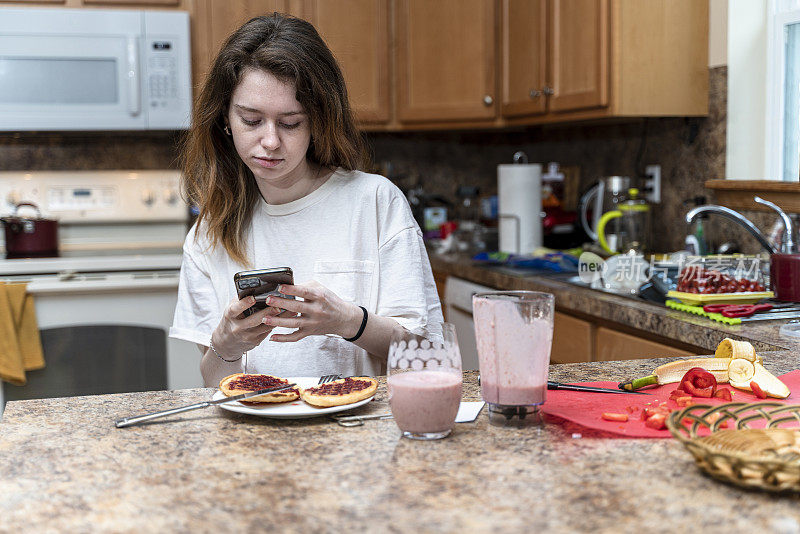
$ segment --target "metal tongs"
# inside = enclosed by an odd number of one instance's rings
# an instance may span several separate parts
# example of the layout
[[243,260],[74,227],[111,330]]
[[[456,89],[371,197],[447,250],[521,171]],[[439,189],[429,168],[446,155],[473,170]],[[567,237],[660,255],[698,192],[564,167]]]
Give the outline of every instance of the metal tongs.
[[234,396],[211,401],[205,401],[189,405],[151,413],[119,419],[115,423],[116,427],[120,428],[134,425],[154,419],[166,416],[206,407],[224,404],[292,388],[297,384],[291,383],[281,386],[257,390]]
[[390,419],[393,417],[391,413],[383,413],[379,414],[352,415],[350,416],[333,415],[329,417],[334,420],[340,425],[344,427],[351,427],[362,426],[365,420],[371,420]]

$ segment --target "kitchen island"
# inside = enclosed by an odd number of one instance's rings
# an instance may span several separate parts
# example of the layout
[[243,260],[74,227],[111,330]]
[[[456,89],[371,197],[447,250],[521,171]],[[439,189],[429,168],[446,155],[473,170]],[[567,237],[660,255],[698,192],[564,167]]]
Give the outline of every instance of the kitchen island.
[[[328,419],[274,420],[209,408],[120,430],[113,426],[117,418],[210,399],[212,388],[9,402],[0,426],[0,530],[31,532],[165,531],[182,532],[327,532],[356,531],[385,532],[566,532],[603,531],[626,532],[701,532],[800,532],[800,495],[775,495],[738,489],[702,475],[683,446],[673,439],[613,439],[551,422],[539,429],[508,429],[489,426],[485,408],[475,422],[458,424],[451,437],[426,443],[402,439],[393,420],[368,420],[363,427],[345,428]],[[612,380],[647,374],[664,359],[552,365],[549,378],[565,382]],[[800,367],[796,354],[784,351],[762,354],[766,367],[778,375]],[[356,410],[356,414],[388,411],[385,383],[382,379],[374,401]],[[480,400],[475,372],[465,373],[464,400]]]

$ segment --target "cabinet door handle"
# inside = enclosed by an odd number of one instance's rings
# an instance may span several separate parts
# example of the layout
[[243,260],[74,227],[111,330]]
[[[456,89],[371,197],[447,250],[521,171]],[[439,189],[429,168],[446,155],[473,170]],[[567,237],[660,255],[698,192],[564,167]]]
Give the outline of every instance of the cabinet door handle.
[[492,96],[489,95],[485,95],[483,98],[483,102],[485,106],[490,106],[493,104],[493,100]]
[[546,96],[550,96],[554,95],[554,89],[548,86],[544,86],[542,91]]
[[542,91],[534,89],[529,90],[529,96],[531,99],[535,99],[541,96],[543,93]]

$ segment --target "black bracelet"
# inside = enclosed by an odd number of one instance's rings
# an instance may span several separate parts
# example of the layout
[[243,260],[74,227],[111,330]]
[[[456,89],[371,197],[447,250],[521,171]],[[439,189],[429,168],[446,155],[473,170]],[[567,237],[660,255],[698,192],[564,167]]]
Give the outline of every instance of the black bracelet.
[[363,306],[359,306],[363,313],[363,319],[360,327],[354,337],[348,338],[343,338],[345,341],[352,342],[360,338],[364,331],[367,323],[368,318],[368,314],[367,310]]

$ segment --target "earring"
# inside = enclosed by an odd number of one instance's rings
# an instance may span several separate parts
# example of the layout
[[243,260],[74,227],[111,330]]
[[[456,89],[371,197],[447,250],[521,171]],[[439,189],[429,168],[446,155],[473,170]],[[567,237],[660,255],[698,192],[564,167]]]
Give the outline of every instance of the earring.
[[230,136],[232,135],[228,125],[225,125],[224,127],[224,131],[226,135]]

